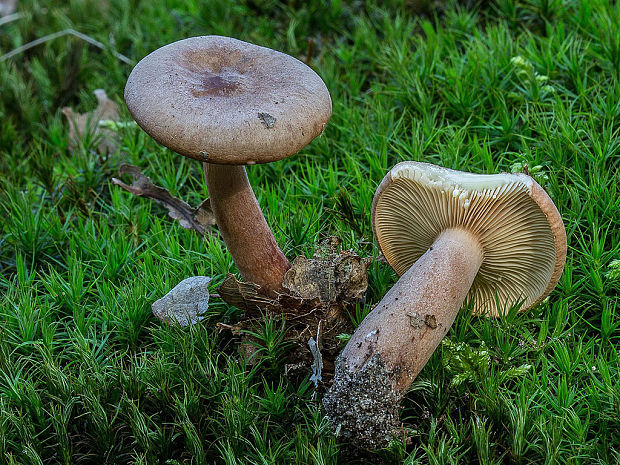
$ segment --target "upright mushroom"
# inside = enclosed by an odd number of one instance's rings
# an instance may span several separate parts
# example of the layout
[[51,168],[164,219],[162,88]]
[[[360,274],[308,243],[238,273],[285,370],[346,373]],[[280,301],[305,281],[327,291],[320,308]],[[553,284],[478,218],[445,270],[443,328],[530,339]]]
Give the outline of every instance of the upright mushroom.
[[393,287],[358,327],[337,361],[334,381],[323,402],[330,420],[343,436],[366,448],[384,446],[398,432],[398,413],[400,401],[451,326],[464,300],[471,299],[475,313],[500,317],[501,309],[519,302],[523,311],[537,304],[556,286],[564,266],[567,246],[565,229],[558,211],[545,191],[530,177],[524,174],[479,175],[455,171],[424,163],[404,162],[396,165],[381,182],[373,200],[372,215],[374,232],[379,246],[389,263],[401,277]]
[[244,166],[283,159],[299,151],[323,131],[331,115],[331,99],[325,84],[315,72],[297,59],[277,51],[231,38],[216,36],[201,36],[178,41],[156,50],[140,61],[130,74],[125,89],[125,101],[136,122],[154,139],[177,153],[203,162],[211,204],[220,232],[243,278],[260,285],[263,292],[270,294],[280,291],[283,277],[290,264],[278,246],[265,220],[248,180]]

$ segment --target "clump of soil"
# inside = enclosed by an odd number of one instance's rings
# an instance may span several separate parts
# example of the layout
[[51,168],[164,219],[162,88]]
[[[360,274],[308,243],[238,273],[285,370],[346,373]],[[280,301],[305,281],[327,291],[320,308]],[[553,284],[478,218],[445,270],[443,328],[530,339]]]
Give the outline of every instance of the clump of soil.
[[[240,281],[230,274],[218,289],[221,299],[245,312],[239,324],[229,327],[234,333],[244,334],[267,316],[285,321],[286,340],[292,344],[293,349],[289,351],[285,372],[291,380],[302,380],[314,366],[314,379],[320,379],[323,388],[333,379],[335,360],[341,348],[338,335],[352,332],[353,328],[349,315],[362,300],[368,286],[367,269],[371,260],[362,258],[352,251],[339,251],[340,239],[330,238],[328,242],[320,246],[313,258],[298,256],[284,276],[283,285],[287,292],[280,294],[275,298],[266,297],[260,291],[260,286],[254,283]],[[309,344],[312,337],[319,350],[311,350]],[[316,367],[322,365],[322,372],[317,375]]]
[[334,427],[336,434],[356,446],[365,449],[375,449],[387,446],[392,439],[398,436],[400,429],[399,414],[401,395],[396,393],[394,389],[394,383],[398,378],[399,368],[391,371],[386,368],[379,354],[375,354],[357,373],[344,367],[344,360],[340,358],[335,362],[338,368],[330,389],[323,399],[323,404],[328,418]]

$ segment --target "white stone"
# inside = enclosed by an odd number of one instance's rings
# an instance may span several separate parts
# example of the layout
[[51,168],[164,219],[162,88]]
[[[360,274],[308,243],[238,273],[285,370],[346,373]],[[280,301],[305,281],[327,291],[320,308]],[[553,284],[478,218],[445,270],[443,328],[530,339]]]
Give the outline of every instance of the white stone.
[[167,294],[152,304],[152,311],[154,315],[162,321],[170,325],[178,324],[184,327],[195,324],[204,318],[202,316],[208,308],[209,297],[208,285],[212,278],[205,276],[194,276],[183,280]]

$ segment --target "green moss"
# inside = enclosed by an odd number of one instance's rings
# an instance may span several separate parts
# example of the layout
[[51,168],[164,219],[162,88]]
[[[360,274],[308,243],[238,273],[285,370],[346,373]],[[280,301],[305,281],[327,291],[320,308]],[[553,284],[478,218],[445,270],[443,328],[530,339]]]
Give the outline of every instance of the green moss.
[[[135,62],[163,44],[198,34],[225,34],[308,59],[331,91],[335,111],[324,133],[294,158],[248,169],[249,177],[278,242],[289,257],[312,255],[319,241],[335,234],[362,256],[377,256],[370,223],[371,202],[377,184],[398,161],[415,160],[478,173],[508,172],[517,163],[535,168],[566,222],[569,247],[567,265],[557,289],[538,307],[522,315],[515,306],[500,320],[473,317],[465,307],[447,337],[456,347],[485,348],[480,362],[467,369],[445,349],[435,353],[406,396],[400,418],[410,438],[357,462],[450,463],[612,463],[619,461],[620,291],[614,263],[620,255],[620,111],[620,4],[601,0],[559,1],[431,2],[217,1],[180,0],[51,2],[20,0],[22,18],[0,25],[0,56],[45,35],[72,28],[106,45],[103,50],[73,36],[58,37],[0,63],[0,463],[349,463],[317,405],[310,382],[294,386],[278,370],[278,337],[268,338],[266,365],[247,366],[237,361],[239,341],[216,327],[217,322],[234,323],[239,312],[214,298],[204,321],[187,329],[163,326],[150,314],[150,304],[188,276],[208,275],[214,288],[235,268],[217,235],[201,238],[176,224],[162,207],[124,192],[109,182],[122,162],[138,165],[153,181],[195,206],[207,196],[200,164],[180,159],[134,127],[118,126],[119,150],[106,156],[96,153],[97,141],[87,138],[72,152],[62,107],[85,113],[97,104],[92,90],[102,88],[121,105],[121,121],[131,120],[121,100],[130,67],[113,54],[118,52]],[[384,263],[372,262],[366,305],[351,319],[357,322],[397,279]]]

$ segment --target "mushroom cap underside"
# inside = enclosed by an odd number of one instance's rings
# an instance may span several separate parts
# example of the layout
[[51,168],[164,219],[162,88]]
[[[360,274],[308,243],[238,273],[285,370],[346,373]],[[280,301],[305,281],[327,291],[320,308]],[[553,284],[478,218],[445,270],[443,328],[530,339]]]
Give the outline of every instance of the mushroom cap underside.
[[389,264],[402,276],[431,246],[441,231],[451,228],[464,228],[477,237],[484,250],[484,259],[468,295],[468,299],[473,301],[475,313],[498,316],[512,305],[521,303],[520,311],[524,311],[541,301],[556,286],[564,267],[567,246],[565,229],[558,211],[546,192],[530,177],[524,174],[479,175],[456,171],[425,163],[403,162],[395,166],[386,176],[379,186],[373,200],[372,216],[374,233],[380,247]]
[[136,122],[155,140],[182,155],[202,161],[223,164],[244,164],[264,163],[283,159],[299,151],[323,131],[331,115],[332,107],[329,92],[321,78],[310,68],[300,61],[284,53],[231,38],[216,36],[202,36],[181,40],[159,48],[141,60],[130,73],[125,89],[125,101]]

